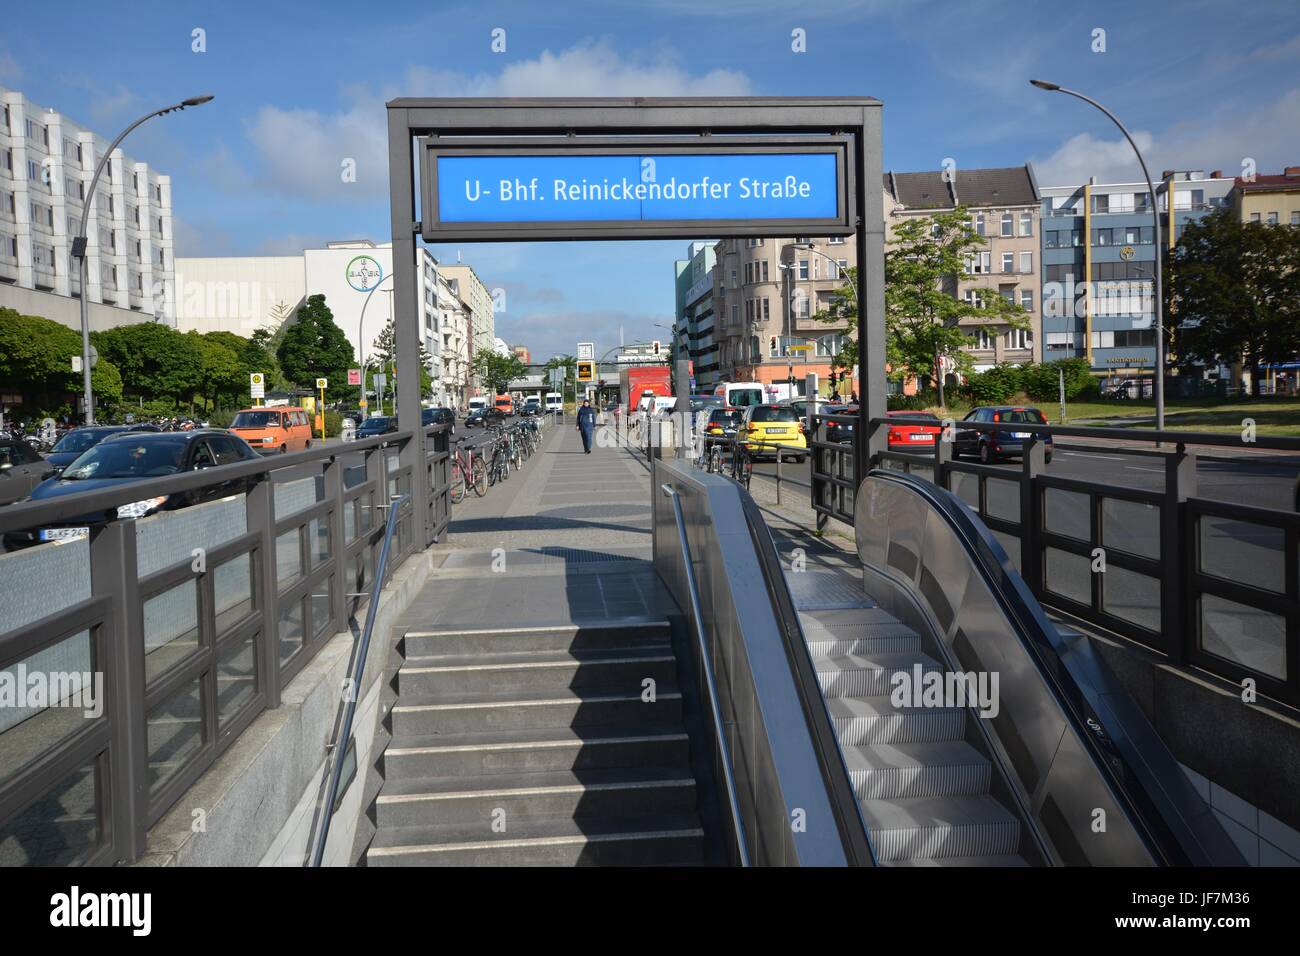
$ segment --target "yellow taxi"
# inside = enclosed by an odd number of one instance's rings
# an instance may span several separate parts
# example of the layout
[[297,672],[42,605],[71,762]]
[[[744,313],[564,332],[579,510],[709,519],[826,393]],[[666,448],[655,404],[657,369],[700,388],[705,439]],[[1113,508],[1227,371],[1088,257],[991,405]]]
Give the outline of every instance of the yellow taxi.
[[[808,447],[803,422],[795,408],[787,405],[763,404],[749,407],[738,430],[738,437],[743,443],[752,458],[775,457],[780,446],[783,458],[801,463],[805,460]],[[798,453],[787,452],[783,449],[797,449]]]

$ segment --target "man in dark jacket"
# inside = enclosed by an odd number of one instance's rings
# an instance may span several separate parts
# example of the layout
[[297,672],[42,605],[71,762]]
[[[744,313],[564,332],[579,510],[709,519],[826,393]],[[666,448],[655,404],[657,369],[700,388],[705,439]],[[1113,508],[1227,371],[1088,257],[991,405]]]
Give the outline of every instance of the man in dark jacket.
[[590,454],[592,449],[592,444],[596,419],[595,411],[591,406],[589,400],[585,399],[577,415],[577,428],[581,434],[585,453]]

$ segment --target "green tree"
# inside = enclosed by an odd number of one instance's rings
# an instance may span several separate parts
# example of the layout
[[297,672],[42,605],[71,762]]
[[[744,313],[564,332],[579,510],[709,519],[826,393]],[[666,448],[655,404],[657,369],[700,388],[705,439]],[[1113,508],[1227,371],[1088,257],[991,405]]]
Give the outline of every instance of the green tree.
[[334,321],[323,294],[309,296],[306,303],[298,309],[296,321],[285,330],[277,351],[280,366],[288,382],[300,388],[314,388],[316,378],[321,377],[328,379],[332,397],[355,396],[355,387],[348,388],[346,372],[354,360],[353,348],[343,331]]
[[482,383],[496,394],[500,394],[506,391],[510,382],[525,375],[528,369],[515,354],[503,355],[489,348],[482,348],[476,353],[472,364],[474,372]]
[[217,408],[223,398],[233,403],[249,391],[248,373],[239,356],[247,340],[228,332],[217,332],[201,335],[192,331],[186,334],[196,337],[201,359],[199,386],[197,390],[208,408]]
[[181,333],[165,325],[148,322],[112,328],[92,334],[92,339],[100,355],[116,365],[122,377],[125,391],[149,399],[166,398],[176,407],[183,402],[191,403],[202,382],[203,355],[199,336]]
[[[72,359],[81,355],[81,336],[73,329],[43,317],[23,315],[12,309],[0,308],[0,387],[30,397],[32,412],[40,416],[70,413],[73,407],[70,397],[83,391],[83,376],[72,369]],[[92,370],[92,384],[98,404],[111,405],[121,400],[122,378],[113,362],[102,356]]]
[[[372,350],[376,360],[374,364],[381,368],[393,360],[396,353],[394,322],[390,319],[372,344]],[[422,342],[419,348],[421,378],[420,393],[423,397],[431,393],[433,379],[430,369],[434,359]],[[367,378],[372,374],[368,368]]]
[[1170,296],[1165,318],[1177,354],[1184,363],[1233,364],[1238,362],[1251,369],[1256,393],[1262,381],[1262,365],[1292,361],[1300,351],[1300,229],[1241,222],[1236,212],[1226,207],[1196,222],[1187,223],[1172,255],[1168,271]]

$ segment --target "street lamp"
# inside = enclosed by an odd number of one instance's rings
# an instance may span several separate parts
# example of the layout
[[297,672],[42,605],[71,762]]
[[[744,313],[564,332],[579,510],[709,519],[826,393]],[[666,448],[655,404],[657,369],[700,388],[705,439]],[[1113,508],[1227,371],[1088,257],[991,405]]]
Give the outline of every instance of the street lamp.
[[[395,273],[391,272],[386,276],[380,279],[368,292],[362,308],[359,320],[358,337],[359,359],[361,378],[361,402],[365,403],[368,412],[368,403],[366,399],[365,373],[366,369],[364,329],[364,320],[366,309],[372,296],[384,282],[393,277]],[[379,410],[382,414],[382,402]],[[390,314],[391,312],[391,299],[390,301]]]
[[1156,372],[1154,387],[1156,403],[1156,430],[1164,430],[1164,391],[1165,357],[1164,348],[1161,253],[1162,242],[1160,216],[1155,189],[1143,156],[1126,128],[1108,109],[1089,97],[1077,92],[1043,80],[1030,80],[1031,85],[1042,90],[1067,94],[1090,104],[1106,115],[1121,131],[1136,155],[1147,184],[1154,226],[1155,256],[1154,275]]
[[87,264],[86,259],[88,219],[98,181],[105,166],[110,162],[113,153],[130,132],[151,118],[190,107],[205,104],[213,99],[213,95],[200,95],[150,113],[133,122],[116,137],[97,163],[90,185],[85,197],[78,235],[73,240],[71,252],[74,257],[79,259],[80,303],[80,318],[82,337],[82,355],[84,399],[84,419],[86,425],[94,425],[94,419],[87,295]]

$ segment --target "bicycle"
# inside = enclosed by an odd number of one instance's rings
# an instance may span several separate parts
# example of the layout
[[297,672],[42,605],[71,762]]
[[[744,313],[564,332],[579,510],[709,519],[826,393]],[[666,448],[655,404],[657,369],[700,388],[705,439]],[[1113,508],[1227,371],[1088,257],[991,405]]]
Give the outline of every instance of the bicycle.
[[479,497],[485,496],[488,489],[488,477],[487,468],[481,456],[476,456],[472,447],[466,451],[461,448],[464,438],[455,442],[456,448],[453,458],[451,473],[451,501],[458,504],[467,494],[467,475],[469,485]]
[[731,478],[747,489],[749,488],[752,475],[753,462],[747,445],[733,438],[732,445],[731,470]]
[[494,436],[491,442],[488,470],[489,486],[507,480],[509,476],[510,460],[503,428],[499,426],[493,428]]

